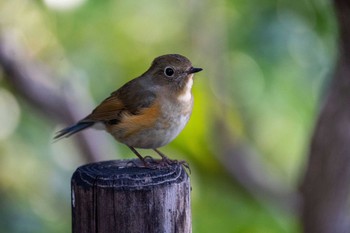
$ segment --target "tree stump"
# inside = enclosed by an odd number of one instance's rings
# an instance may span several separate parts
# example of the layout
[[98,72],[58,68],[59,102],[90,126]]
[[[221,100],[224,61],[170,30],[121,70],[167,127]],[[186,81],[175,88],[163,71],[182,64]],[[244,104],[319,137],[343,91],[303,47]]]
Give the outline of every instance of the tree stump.
[[142,163],[137,159],[133,160],[119,160],[107,161],[89,164],[79,167],[73,174],[71,183],[72,193],[72,233],[157,233],[188,233],[192,232],[191,220],[190,197],[190,183],[188,175],[182,165],[174,163],[170,166],[154,169],[142,167]]

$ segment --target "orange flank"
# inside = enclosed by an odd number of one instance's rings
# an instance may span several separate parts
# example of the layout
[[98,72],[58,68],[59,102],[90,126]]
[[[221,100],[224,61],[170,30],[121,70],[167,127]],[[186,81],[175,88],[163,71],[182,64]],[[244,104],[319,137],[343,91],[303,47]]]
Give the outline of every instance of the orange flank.
[[157,119],[159,119],[160,111],[160,106],[158,102],[155,102],[153,105],[148,108],[145,108],[141,110],[139,114],[135,115],[127,114],[129,113],[124,113],[119,124],[110,126],[110,131],[114,131],[115,129],[120,130],[120,129],[125,130],[124,138],[127,138],[142,130],[148,129],[153,127],[156,123]]

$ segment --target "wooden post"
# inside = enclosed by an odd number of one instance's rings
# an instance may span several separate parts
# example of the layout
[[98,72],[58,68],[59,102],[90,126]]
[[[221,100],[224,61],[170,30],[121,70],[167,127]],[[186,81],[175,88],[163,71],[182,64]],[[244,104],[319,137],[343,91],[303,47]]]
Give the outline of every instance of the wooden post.
[[72,193],[72,233],[178,233],[188,233],[192,232],[191,220],[190,197],[190,183],[188,175],[182,165],[178,164],[174,164],[168,167],[156,169],[143,168],[135,165],[140,165],[140,160],[115,160],[89,164],[79,167],[73,174],[71,183]]

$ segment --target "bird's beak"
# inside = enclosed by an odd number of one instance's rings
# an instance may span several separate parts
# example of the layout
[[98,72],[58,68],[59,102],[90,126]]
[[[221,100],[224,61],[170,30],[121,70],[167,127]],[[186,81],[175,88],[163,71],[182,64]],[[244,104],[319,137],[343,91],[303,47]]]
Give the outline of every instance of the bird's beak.
[[188,74],[196,73],[201,71],[204,69],[200,68],[196,68],[192,67],[188,70]]

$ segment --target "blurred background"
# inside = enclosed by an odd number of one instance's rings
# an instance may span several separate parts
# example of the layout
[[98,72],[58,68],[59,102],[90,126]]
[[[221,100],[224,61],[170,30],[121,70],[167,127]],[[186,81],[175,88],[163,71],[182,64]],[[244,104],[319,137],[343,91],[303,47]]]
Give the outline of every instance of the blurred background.
[[[196,67],[202,67],[204,71],[196,75],[193,90],[195,99],[194,112],[188,125],[176,140],[161,150],[170,157],[187,160],[191,167],[193,232],[202,233],[210,232],[249,233],[300,232],[298,213],[298,184],[303,175],[311,136],[322,98],[335,63],[336,47],[336,24],[331,2],[324,0],[299,0],[291,2],[286,0],[245,1],[241,0],[175,0],[134,1],[120,0],[93,1],[89,0],[0,0],[0,41],[1,45],[0,94],[0,232],[22,233],[29,232],[71,232],[70,178],[77,167],[88,162],[135,157],[129,149],[105,133],[95,130],[53,143],[54,132],[85,116],[101,101],[127,81],[143,73],[156,56],[171,53],[179,53],[189,58]],[[146,149],[142,154],[155,155]]]

